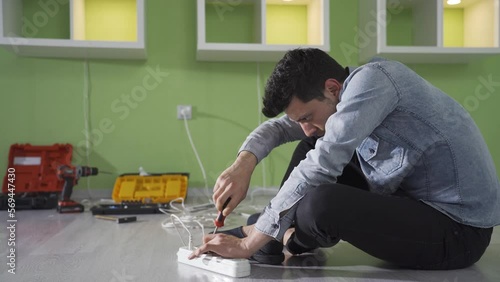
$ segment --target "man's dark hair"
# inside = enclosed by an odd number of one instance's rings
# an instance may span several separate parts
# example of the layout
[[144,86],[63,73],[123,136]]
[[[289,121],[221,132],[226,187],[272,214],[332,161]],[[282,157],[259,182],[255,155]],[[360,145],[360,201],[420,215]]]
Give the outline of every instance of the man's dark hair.
[[287,52],[283,58],[278,62],[273,72],[267,81],[265,89],[265,95],[263,99],[263,106],[262,113],[267,117],[275,117],[286,109],[294,96],[298,98],[302,102],[306,103],[314,99],[323,100],[324,98],[323,92],[324,88],[324,84],[326,80],[332,78],[342,83],[347,77],[349,73],[347,68],[344,69],[339,63],[322,50],[313,48],[299,48]]

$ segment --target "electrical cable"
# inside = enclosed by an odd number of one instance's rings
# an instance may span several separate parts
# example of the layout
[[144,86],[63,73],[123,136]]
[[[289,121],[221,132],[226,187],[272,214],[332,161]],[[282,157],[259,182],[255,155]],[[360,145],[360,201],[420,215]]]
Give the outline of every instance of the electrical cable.
[[[176,213],[183,213],[180,217],[171,213],[173,212],[162,209],[158,209],[165,214],[170,215],[170,223],[165,220],[161,223],[162,228],[166,229],[174,227],[181,238],[182,241],[185,247],[186,245],[180,233],[175,224],[174,218],[178,220],[189,235],[188,248],[191,249],[192,243],[192,235],[188,227],[192,228],[196,228],[195,223],[200,226],[202,230],[202,234],[204,234],[204,224],[201,222],[206,222],[208,227],[213,224],[212,220],[208,220],[205,216],[196,217],[196,216],[188,212],[184,203],[184,199],[181,197],[171,201],[169,205]],[[182,110],[181,113],[189,141],[198,163],[205,183],[205,193],[208,198],[210,203],[214,203],[210,195],[205,169],[197,150],[190,132],[186,114]],[[261,82],[260,63],[257,62],[257,77],[256,81],[257,87],[258,122],[259,126],[262,122],[262,118],[261,113],[262,109],[261,104]],[[255,193],[263,191],[271,191],[274,193],[278,190],[274,189],[258,188],[250,193],[251,203],[253,203],[254,195]],[[261,162],[263,181],[263,187],[266,187],[266,166],[263,159]],[[182,209],[177,208],[173,203],[180,201],[181,203]],[[256,210],[260,211],[261,210],[257,207],[250,205]]]
[[190,251],[192,248],[192,241],[193,241],[191,232],[190,231],[185,225],[181,219],[177,216],[173,214],[170,217],[173,226],[177,232],[180,238],[183,245],[186,246],[182,235],[177,228],[176,224],[174,219],[177,219],[182,226],[188,233],[188,244],[187,246]]
[[[90,135],[91,137],[90,130],[90,94],[91,90],[90,77],[90,69],[88,59],[85,59],[83,63],[84,69],[83,102],[84,125],[85,131],[85,157],[86,165],[90,167],[90,152],[91,148]],[[92,198],[92,194],[90,190],[90,178],[87,178],[86,180],[88,196],[90,202]]]
[[[211,227],[213,224],[212,218],[216,216],[216,212],[214,215],[209,214],[210,219],[207,219],[205,210],[198,210],[198,212],[204,212],[203,215],[199,216],[187,209],[184,202],[184,198],[180,197],[170,201],[169,205],[175,214],[176,213],[181,213],[181,217],[171,213],[171,211],[159,208],[160,212],[170,216],[170,223],[167,218],[161,223],[162,229],[168,229],[174,227],[181,238],[182,242],[186,246],[181,234],[178,230],[173,219],[174,218],[178,220],[186,230],[188,232],[189,236],[188,248],[191,249],[192,241],[192,235],[188,228],[194,228],[201,227],[202,234],[204,235],[204,226]],[[191,135],[186,115],[183,111],[181,111],[186,131],[190,144],[198,163],[205,183],[204,191],[209,200],[213,205],[213,201],[210,195],[208,187],[208,182],[204,166],[199,155]],[[180,201],[181,202],[182,210],[173,204]]]
[[[180,197],[177,198],[170,201],[169,206],[173,209],[180,212],[184,212],[186,208],[185,207],[184,202],[184,198]],[[178,208],[173,205],[174,202],[178,202],[180,200],[181,202],[182,210]]]
[[202,174],[205,184],[205,195],[209,198],[209,202],[212,203],[214,202],[210,196],[210,194],[208,186],[208,182],[205,170],[200,157],[197,150],[192,138],[185,113],[181,111],[181,115],[183,116],[184,123],[188,137],[190,143],[201,170]]
[[[90,129],[90,120],[89,122],[90,111],[89,102],[90,98],[89,77],[89,68],[88,61],[84,59],[83,65],[84,69],[83,94],[83,105],[84,123],[85,133],[89,133]],[[86,162],[87,166],[89,161],[90,147],[90,142],[89,138],[90,134],[86,134],[85,139],[86,158],[87,164]]]
[[[211,213],[207,213],[206,210],[198,210],[195,212],[191,212],[189,208],[185,206],[184,199],[181,197],[169,201],[169,207],[173,210],[158,209],[163,213],[167,215],[175,214],[179,214],[179,220],[191,228],[197,228],[199,224],[203,228],[204,226],[209,227],[213,226],[213,219],[216,215],[215,211]],[[166,229],[174,227],[171,222],[168,222],[168,220],[164,220],[161,224],[162,228]],[[178,208],[173,204],[177,202],[181,202],[182,209]]]
[[[172,224],[174,227],[180,238],[183,245],[186,246],[186,245],[182,236],[175,223],[175,219],[177,219],[184,229],[187,231],[188,235],[188,244],[187,246],[189,250],[192,250],[193,248],[193,238],[192,234],[189,229],[178,216],[177,216],[173,214],[170,217]],[[204,226],[198,221],[194,221],[197,223],[201,226],[201,234],[204,235]]]

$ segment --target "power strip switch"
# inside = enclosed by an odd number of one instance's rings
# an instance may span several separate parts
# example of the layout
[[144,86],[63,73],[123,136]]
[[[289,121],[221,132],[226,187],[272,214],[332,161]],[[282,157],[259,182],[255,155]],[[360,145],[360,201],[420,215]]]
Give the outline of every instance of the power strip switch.
[[250,275],[250,271],[251,267],[249,261],[246,259],[235,259],[223,258],[217,255],[203,254],[198,257],[191,260],[188,259],[189,255],[194,251],[190,250],[186,247],[181,247],[177,253],[178,258],[178,262],[211,271],[225,275],[233,277],[245,277]]

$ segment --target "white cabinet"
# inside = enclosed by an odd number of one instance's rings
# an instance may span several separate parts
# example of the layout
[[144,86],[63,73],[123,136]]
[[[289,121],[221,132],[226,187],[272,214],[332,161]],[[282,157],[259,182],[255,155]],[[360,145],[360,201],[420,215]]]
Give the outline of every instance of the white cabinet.
[[146,59],[145,36],[145,0],[48,0],[44,1],[34,0],[0,0],[0,45],[14,52],[20,56],[46,57],[85,58],[132,59]]
[[329,32],[329,0],[210,0],[197,0],[197,59],[208,61],[278,61],[288,50],[300,47],[315,47],[326,51],[330,51]]
[[464,63],[479,57],[496,54],[500,54],[499,37],[499,15],[500,11],[499,0],[461,0],[459,4],[450,5],[448,0],[359,0],[359,21],[358,32],[359,58],[361,62],[365,62],[375,55],[408,63]]

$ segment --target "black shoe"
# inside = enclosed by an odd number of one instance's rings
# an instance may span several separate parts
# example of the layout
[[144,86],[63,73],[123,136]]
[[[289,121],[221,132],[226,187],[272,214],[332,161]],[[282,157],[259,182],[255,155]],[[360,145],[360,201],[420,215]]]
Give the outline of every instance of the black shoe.
[[[259,250],[250,257],[250,259],[263,264],[279,265],[284,261],[283,246],[280,242],[273,240],[265,245]],[[218,233],[226,234],[241,238],[247,237],[246,236],[243,231],[242,226],[236,228],[217,232]],[[247,221],[248,225],[254,224],[257,220],[260,214],[257,213],[250,216]]]
[[293,241],[294,235],[295,237],[295,233],[296,232],[292,233],[288,240],[285,244],[285,248],[293,255],[297,255],[310,252],[316,248],[306,248],[300,245]]
[[[251,257],[255,260],[260,263],[267,264],[277,265],[281,264],[284,260],[283,247],[282,243],[273,239],[265,245]],[[255,213],[250,216],[247,220],[247,225],[251,225],[256,223],[261,213]]]
[[248,219],[247,220],[247,225],[250,225],[255,224],[260,216],[260,213],[255,213],[251,215],[250,215]]

